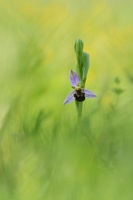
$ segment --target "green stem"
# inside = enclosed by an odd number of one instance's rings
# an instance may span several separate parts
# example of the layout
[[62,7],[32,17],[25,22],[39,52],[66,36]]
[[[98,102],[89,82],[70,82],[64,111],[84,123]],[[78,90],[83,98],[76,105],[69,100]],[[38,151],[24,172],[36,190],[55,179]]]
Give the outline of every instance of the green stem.
[[76,107],[77,111],[77,116],[78,122],[81,121],[82,113],[83,103],[81,102],[79,102],[75,100]]

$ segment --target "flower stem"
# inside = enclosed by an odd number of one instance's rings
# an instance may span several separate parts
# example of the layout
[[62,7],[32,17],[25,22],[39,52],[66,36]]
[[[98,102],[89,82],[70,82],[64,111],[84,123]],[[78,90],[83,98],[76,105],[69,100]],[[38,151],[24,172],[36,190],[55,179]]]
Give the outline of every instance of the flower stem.
[[81,119],[82,115],[82,111],[83,103],[81,102],[79,102],[75,100],[75,101],[77,112],[78,123]]

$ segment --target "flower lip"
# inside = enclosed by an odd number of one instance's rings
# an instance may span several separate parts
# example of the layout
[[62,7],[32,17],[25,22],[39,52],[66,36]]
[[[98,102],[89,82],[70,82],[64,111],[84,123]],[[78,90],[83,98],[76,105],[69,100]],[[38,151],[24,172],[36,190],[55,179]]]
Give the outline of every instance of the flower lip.
[[83,102],[85,99],[85,93],[83,93],[77,94],[79,93],[75,94],[74,95],[75,100],[79,102]]
[[79,77],[78,77],[77,73],[72,70],[71,69],[70,76],[70,81],[73,87],[76,87],[77,85],[80,81]]

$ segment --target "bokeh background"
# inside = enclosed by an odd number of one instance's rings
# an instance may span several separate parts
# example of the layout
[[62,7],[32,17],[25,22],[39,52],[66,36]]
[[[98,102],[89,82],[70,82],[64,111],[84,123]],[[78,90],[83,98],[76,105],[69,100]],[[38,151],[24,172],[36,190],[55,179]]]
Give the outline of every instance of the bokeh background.
[[[74,0],[29,0],[25,1],[15,0],[1,0],[0,3],[0,200],[43,200],[115,200],[113,199],[129,200],[133,199],[133,194],[132,190],[133,184],[133,71],[132,67],[133,59],[133,17],[132,12],[133,2],[130,0],[124,1],[104,0],[100,1]],[[74,50],[74,44],[77,38],[81,38],[84,42],[84,50],[90,54],[90,67],[86,84],[86,88],[91,90],[97,94],[97,99],[88,99],[84,102],[82,122],[80,128],[77,123],[77,116],[74,102],[65,106],[63,105],[63,101],[71,90],[71,86],[69,80],[69,73],[71,69],[75,70],[76,64],[76,58]]]

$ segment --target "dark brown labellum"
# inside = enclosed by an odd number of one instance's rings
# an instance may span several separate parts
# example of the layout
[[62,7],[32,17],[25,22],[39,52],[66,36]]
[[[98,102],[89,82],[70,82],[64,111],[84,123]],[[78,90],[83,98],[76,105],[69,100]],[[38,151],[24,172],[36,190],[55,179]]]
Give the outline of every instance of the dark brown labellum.
[[80,93],[79,95],[75,94],[74,93],[75,100],[79,102],[83,102],[85,99],[85,93]]

